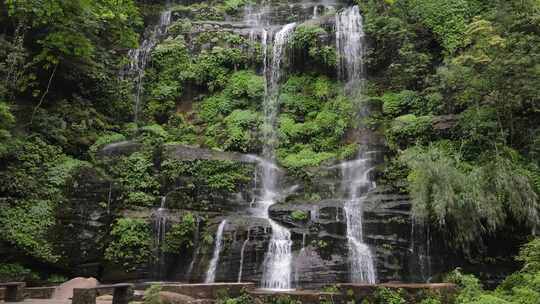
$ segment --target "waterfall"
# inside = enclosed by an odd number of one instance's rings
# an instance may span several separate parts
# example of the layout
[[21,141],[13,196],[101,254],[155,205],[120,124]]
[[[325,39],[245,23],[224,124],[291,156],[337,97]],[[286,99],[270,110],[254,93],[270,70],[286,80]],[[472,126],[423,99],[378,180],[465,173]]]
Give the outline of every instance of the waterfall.
[[430,226],[424,223],[424,221],[416,222],[415,218],[411,215],[411,231],[410,235],[411,241],[410,248],[411,256],[415,265],[414,271],[418,273],[418,279],[428,283],[431,279],[432,272],[431,257],[431,239]]
[[243,244],[241,248],[240,260],[240,264],[238,276],[238,282],[240,283],[242,279],[243,269],[244,259],[245,249],[249,241],[250,237],[250,230],[248,230],[246,239]]
[[167,3],[167,9],[161,13],[159,21],[151,30],[146,33],[144,38],[138,49],[133,49],[128,52],[128,56],[130,60],[127,73],[133,77],[135,89],[134,90],[134,122],[137,123],[140,109],[141,97],[143,86],[144,73],[152,51],[157,44],[167,33],[167,29],[171,22],[171,12],[169,3]]
[[223,243],[223,235],[224,229],[227,223],[227,220],[223,220],[219,225],[216,234],[216,238],[215,245],[212,258],[208,269],[206,274],[205,283],[211,283],[215,282],[216,271]]
[[277,188],[279,168],[274,164],[275,158],[274,152],[277,139],[276,132],[276,124],[279,105],[279,83],[281,76],[281,69],[287,44],[297,24],[292,23],[284,26],[276,33],[273,44],[271,63],[267,57],[268,34],[264,29],[261,36],[261,42],[263,46],[264,58],[264,68],[263,72],[266,78],[266,87],[263,107],[264,115],[263,138],[264,136],[263,155],[264,159],[254,158],[258,163],[258,169],[262,177],[261,181],[263,190],[262,197],[254,206],[253,211],[254,216],[266,219],[271,227],[272,233],[263,264],[263,273],[261,287],[269,289],[291,289],[292,259],[292,243],[290,231],[272,220],[269,215],[269,209],[271,205],[275,204],[280,193]]
[[[347,196],[344,207],[347,229],[347,236],[349,252],[351,281],[357,283],[376,283],[376,277],[372,253],[369,247],[363,241],[363,205],[366,193],[374,188],[375,184],[370,177],[370,172],[374,167],[372,155],[377,151],[360,152],[356,160],[342,164],[342,185],[344,192]],[[351,98],[358,99],[362,98],[365,77],[364,58],[364,35],[362,18],[357,5],[344,10],[336,15],[336,46],[339,54],[338,71],[338,77],[346,83],[345,89]],[[361,108],[359,112],[360,117],[364,116],[365,111]]]
[[289,230],[270,219],[269,220],[272,230],[272,235],[267,252],[265,257],[262,284],[263,288],[270,289],[291,289],[292,257],[292,248],[291,234]]
[[363,203],[367,192],[375,187],[375,183],[370,178],[370,172],[373,168],[370,152],[365,153],[360,153],[359,159],[346,163],[342,164],[343,183],[346,192],[349,196],[344,206],[347,228],[347,236],[349,251],[351,281],[357,283],[375,283],[376,277],[372,254],[369,248],[363,241]]
[[161,200],[160,206],[154,213],[154,239],[155,255],[157,259],[157,268],[156,270],[158,277],[161,277],[164,266],[164,256],[161,247],[164,241],[167,225],[167,221],[168,211],[166,208],[166,196],[163,196]]
[[349,93],[357,90],[361,90],[363,84],[362,83],[365,78],[364,58],[365,36],[363,29],[363,21],[357,5],[344,10],[336,15],[336,47],[339,54],[338,69],[338,75],[340,79],[346,81],[346,88]]

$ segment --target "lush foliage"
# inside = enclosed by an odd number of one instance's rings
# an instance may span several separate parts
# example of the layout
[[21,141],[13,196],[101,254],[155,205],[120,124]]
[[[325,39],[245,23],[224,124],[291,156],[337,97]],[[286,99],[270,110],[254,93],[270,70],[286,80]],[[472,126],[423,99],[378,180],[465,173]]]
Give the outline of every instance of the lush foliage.
[[389,164],[384,178],[398,186],[406,184],[413,199],[413,211],[418,220],[436,227],[453,250],[483,250],[483,239],[507,229],[537,229],[539,211],[538,162],[535,152],[535,135],[538,129],[538,72],[536,68],[540,52],[538,48],[538,1],[493,1],[489,3],[475,0],[451,1],[414,0],[394,1],[359,1],[365,15],[365,28],[370,41],[368,48],[368,70],[371,77],[367,93],[371,99],[382,107],[382,113],[371,117],[371,125],[384,133],[394,158]]
[[39,275],[33,272],[29,269],[19,264],[6,264],[2,263],[0,266],[0,282],[26,281],[35,281],[39,279]]
[[191,213],[186,213],[182,218],[180,222],[175,224],[167,231],[165,236],[165,240],[163,244],[163,251],[171,253],[181,253],[183,250],[191,248],[194,244],[194,240],[196,231],[196,221],[195,216]]
[[323,76],[291,76],[283,86],[280,98],[282,105],[282,113],[279,117],[279,145],[277,153],[279,158],[283,165],[292,169],[296,169],[308,166],[318,166],[324,161],[331,159],[338,159],[346,157],[347,148],[341,143],[346,131],[351,125],[352,118],[350,114],[353,110],[352,102],[347,98],[339,94],[336,83]]
[[521,222],[532,229],[536,228],[539,218],[540,203],[538,195],[532,186],[525,170],[520,164],[501,156],[490,157],[490,162],[483,164],[473,164],[465,162],[440,146],[433,145],[427,148],[410,148],[402,156],[403,161],[408,164],[411,169],[408,179],[410,184],[409,188],[413,199],[413,211],[416,218],[423,223],[432,220],[438,223],[442,233],[456,246],[465,248],[474,242],[479,246],[485,233],[494,233],[506,223],[509,216],[516,222]]
[[121,266],[128,271],[135,269],[142,264],[148,263],[152,257],[151,252],[151,230],[149,225],[144,221],[140,219],[124,218],[119,218],[114,224],[111,231],[112,240],[106,249],[105,254],[105,258],[109,261]]
[[161,303],[160,301],[159,292],[162,290],[161,285],[152,285],[146,290],[145,291],[143,301],[144,304],[157,304]]
[[523,247],[517,259],[524,263],[524,267],[519,271],[509,276],[494,291],[485,291],[478,279],[471,275],[466,275],[457,270],[450,274],[448,279],[458,285],[459,289],[459,293],[455,300],[456,304],[485,303],[520,303],[531,304],[536,303],[540,297],[540,270],[537,266],[540,259],[539,242],[538,237]]

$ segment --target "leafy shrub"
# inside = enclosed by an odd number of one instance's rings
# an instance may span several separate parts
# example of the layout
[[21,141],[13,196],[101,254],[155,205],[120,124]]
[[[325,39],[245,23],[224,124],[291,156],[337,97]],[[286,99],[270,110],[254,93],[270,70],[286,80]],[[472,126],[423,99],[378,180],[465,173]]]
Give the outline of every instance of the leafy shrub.
[[112,239],[105,251],[105,259],[118,265],[123,267],[127,272],[135,270],[138,266],[143,265],[149,262],[151,258],[151,246],[152,242],[151,235],[151,228],[146,222],[140,219],[126,218],[120,218],[114,222],[110,235]]
[[52,262],[56,262],[59,257],[54,251],[52,244],[48,240],[48,231],[54,224],[54,210],[53,205],[50,201],[40,200],[27,200],[10,207],[4,205],[0,210],[0,230],[3,232],[1,238],[11,244],[30,255],[43,261]]
[[396,290],[389,289],[389,288],[380,287],[378,288],[377,288],[374,294],[375,303],[382,304],[403,304],[407,303],[403,296],[403,290],[400,289]]
[[248,110],[234,110],[231,114],[224,119],[225,126],[225,130],[223,147],[227,150],[250,152],[260,145],[260,141],[257,135],[257,132],[261,123],[261,119],[258,113]]
[[435,33],[438,40],[448,53],[452,53],[460,46],[469,21],[479,9],[474,5],[474,1],[460,0],[411,0],[408,4],[411,14],[427,27]]
[[397,117],[393,120],[390,127],[385,134],[390,146],[396,149],[403,148],[415,143],[425,143],[431,138],[433,129],[432,128],[432,116],[416,116],[413,114],[408,114]]
[[21,281],[26,282],[31,281],[35,281],[39,280],[39,275],[31,270],[19,264],[2,263],[0,266],[0,282],[6,282]]
[[248,0],[224,0],[224,3],[223,3],[225,11],[226,12],[229,14],[234,14],[238,12],[238,10],[248,2]]
[[62,275],[55,274],[51,274],[47,279],[47,282],[53,284],[60,284],[65,282],[68,281],[68,278]]
[[242,292],[241,296],[234,298],[230,298],[227,291],[223,289],[224,290],[218,290],[218,295],[217,304],[250,304],[254,303],[254,300],[247,292],[243,291]]
[[143,206],[150,206],[153,201],[152,197],[159,194],[159,189],[160,185],[155,176],[154,171],[154,165],[148,152],[136,152],[126,157],[119,158],[110,168],[111,171],[117,179],[127,190],[123,195],[126,205]]
[[226,193],[234,193],[244,185],[250,182],[252,178],[253,168],[247,165],[240,165],[236,162],[230,161],[215,161],[205,160],[187,161],[167,160],[162,163],[162,174],[168,183],[174,184],[181,179],[189,178],[192,183],[200,187],[208,187],[212,190],[217,191],[222,191]]
[[330,67],[334,67],[337,61],[337,57],[336,50],[331,46],[323,45],[321,37],[327,34],[326,30],[318,26],[306,25],[301,25],[296,28],[291,40],[293,48],[298,51],[303,52],[307,51],[308,56],[317,63]]
[[291,214],[292,219],[295,221],[305,221],[308,217],[307,213],[304,211],[298,210],[294,210]]
[[428,111],[413,111],[421,107],[421,100],[417,93],[413,91],[403,91],[399,93],[387,93],[382,96],[383,104],[383,113],[391,117],[397,117],[406,113],[411,112],[430,112]]
[[245,70],[243,71],[239,71],[232,74],[228,83],[224,90],[225,95],[231,98],[246,98],[255,101],[260,101],[264,97],[265,83],[264,78],[255,74],[254,72]]
[[[441,146],[432,145],[428,147],[419,147],[406,150],[400,159],[412,169],[408,177],[409,183],[409,191],[411,195],[413,204],[413,215],[421,222],[428,222],[433,221],[440,228],[441,232],[455,248],[461,248],[466,251],[473,243],[477,245],[481,244],[483,234],[493,232],[506,223],[508,217],[516,220],[529,227],[535,227],[538,220],[540,204],[537,194],[534,190],[528,177],[522,174],[523,169],[513,161],[498,155],[490,157],[488,162],[474,166],[460,160],[459,154],[455,155]],[[482,231],[476,227],[483,227]]]
[[157,285],[153,284],[144,292],[143,301],[144,304],[159,304],[161,303],[159,295],[162,289],[161,285]]
[[196,230],[196,221],[194,216],[191,212],[185,214],[180,222],[175,224],[166,232],[165,236],[165,240],[163,246],[163,251],[171,253],[180,253],[184,249],[190,248],[194,245],[193,241],[195,236]]

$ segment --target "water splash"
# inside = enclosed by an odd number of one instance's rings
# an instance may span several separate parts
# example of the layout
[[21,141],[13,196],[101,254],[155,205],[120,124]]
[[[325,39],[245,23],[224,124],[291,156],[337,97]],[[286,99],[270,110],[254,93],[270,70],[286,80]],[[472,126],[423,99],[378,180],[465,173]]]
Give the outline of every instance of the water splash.
[[205,283],[211,283],[215,282],[216,271],[219,260],[220,254],[223,244],[223,235],[224,229],[227,223],[226,219],[219,224],[218,229],[216,233],[216,238],[215,245],[212,258],[210,262],[209,267],[206,274]]
[[292,245],[291,234],[289,230],[270,219],[269,220],[272,230],[272,236],[270,241],[268,250],[265,257],[262,284],[263,288],[269,289],[282,290],[291,289],[292,251],[291,249]]
[[128,55],[130,62],[127,72],[128,75],[133,75],[134,87],[134,122],[137,123],[139,116],[141,99],[141,95],[143,90],[143,81],[146,67],[152,51],[160,40],[167,34],[168,27],[171,23],[171,16],[170,3],[166,4],[167,9],[161,13],[158,24],[146,32],[145,36],[139,47],[140,48],[129,50]]

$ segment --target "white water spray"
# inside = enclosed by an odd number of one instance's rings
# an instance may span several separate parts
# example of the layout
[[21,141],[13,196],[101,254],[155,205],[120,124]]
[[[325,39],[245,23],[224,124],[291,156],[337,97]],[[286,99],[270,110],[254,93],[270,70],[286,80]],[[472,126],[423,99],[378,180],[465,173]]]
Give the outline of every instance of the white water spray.
[[372,162],[369,156],[372,153],[361,153],[358,159],[347,163],[342,164],[343,183],[345,192],[348,193],[349,197],[344,206],[347,225],[347,236],[349,251],[351,281],[357,283],[375,283],[376,277],[372,254],[370,249],[363,241],[363,203],[367,192],[375,187],[375,183],[370,178],[370,172],[373,168]]
[[216,271],[219,260],[220,254],[223,244],[223,235],[224,229],[227,223],[227,220],[223,220],[218,227],[216,234],[216,238],[214,250],[212,259],[211,259],[209,267],[206,274],[205,283],[211,283],[215,282]]
[[[265,116],[263,130],[264,141],[263,150],[264,161],[260,161],[258,167],[261,172],[263,192],[261,200],[256,205],[254,215],[268,220],[272,230],[272,234],[265,257],[261,287],[269,289],[291,289],[292,261],[292,243],[290,231],[271,219],[268,211],[271,205],[275,204],[280,194],[277,188],[278,172],[274,163],[275,157],[274,151],[277,139],[276,132],[276,123],[279,106],[279,83],[282,73],[281,69],[287,44],[297,24],[292,23],[286,25],[275,35],[272,52],[272,60],[270,66],[266,57],[264,63],[264,72],[267,79],[264,104],[263,108]],[[265,31],[262,36],[263,50],[267,51],[267,34]]]
[[[351,281],[355,283],[376,283],[376,276],[372,254],[369,247],[363,241],[363,205],[366,193],[374,188],[375,184],[370,177],[370,171],[374,168],[372,156],[377,152],[360,152],[356,160],[342,164],[342,188],[348,197],[345,203],[344,208],[347,225],[347,236],[349,251]],[[336,15],[336,46],[339,54],[338,73],[340,79],[346,82],[346,90],[351,98],[361,99],[365,80],[364,58],[365,36],[363,29],[362,17],[357,6],[348,8]],[[360,118],[365,114],[365,109],[359,109]]]
[[339,54],[338,69],[338,75],[340,79],[346,81],[346,88],[349,93],[361,89],[365,74],[364,62],[365,44],[365,34],[363,28],[363,21],[358,6],[348,8],[336,15],[336,47]]

